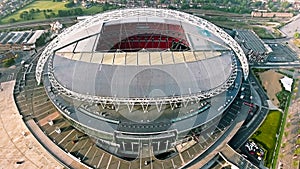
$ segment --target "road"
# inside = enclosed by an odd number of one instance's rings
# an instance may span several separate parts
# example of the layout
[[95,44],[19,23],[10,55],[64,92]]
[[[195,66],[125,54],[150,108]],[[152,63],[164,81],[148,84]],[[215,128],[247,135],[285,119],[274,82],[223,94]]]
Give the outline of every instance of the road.
[[298,57],[300,57],[300,48],[299,48],[294,44],[293,40],[294,40],[293,36],[291,37],[286,37],[278,39],[274,39],[262,40],[266,43],[281,43],[289,45],[287,46],[289,47],[293,50],[298,54]]
[[3,82],[14,80],[16,77],[16,75],[19,70],[19,68],[15,67],[11,68],[7,68],[6,70],[0,70],[1,75],[0,76],[0,83]]
[[28,28],[40,26],[48,26],[55,21],[58,21],[63,24],[72,23],[76,23],[76,17],[72,16],[73,17],[69,17],[53,18],[45,20],[33,21],[25,22],[21,22],[9,24],[6,24],[0,25],[0,28],[1,30],[15,28]]
[[267,43],[288,43],[288,46],[296,52],[298,53],[298,56],[300,56],[300,49],[296,46],[294,45],[293,41],[293,37],[295,32],[300,32],[300,14],[296,15],[298,16],[293,17],[289,23],[281,28],[280,29],[281,32],[285,34],[285,38],[276,39],[272,40],[263,40]]
[[299,33],[300,29],[300,14],[298,14],[298,15],[294,17],[292,22],[289,23],[280,29],[283,32],[289,37],[293,37],[295,32],[298,31]]
[[277,69],[282,68],[289,69],[296,68],[300,68],[300,63],[298,62],[287,62],[273,63],[267,62],[269,63],[263,63],[259,64],[251,65],[251,68],[255,68],[268,69]]
[[[16,63],[16,65],[12,66],[9,68],[0,68],[0,74],[1,72],[0,79],[0,83],[3,82],[14,80],[16,79],[17,73],[20,69],[21,67],[21,63]],[[31,62],[31,61],[42,53],[46,45],[43,47],[38,49],[37,52],[38,53],[31,52],[33,53],[27,53],[27,56],[22,56],[22,60],[26,61],[27,63]]]
[[254,73],[250,73],[249,76],[249,81],[258,94],[262,102],[261,103],[260,112],[257,112],[258,116],[256,118],[251,124],[249,127],[242,127],[231,140],[229,143],[229,144],[233,149],[237,149],[241,147],[255,131],[258,128],[265,118],[268,112],[268,104],[267,102],[268,98],[265,92],[259,84],[260,84],[253,74]]

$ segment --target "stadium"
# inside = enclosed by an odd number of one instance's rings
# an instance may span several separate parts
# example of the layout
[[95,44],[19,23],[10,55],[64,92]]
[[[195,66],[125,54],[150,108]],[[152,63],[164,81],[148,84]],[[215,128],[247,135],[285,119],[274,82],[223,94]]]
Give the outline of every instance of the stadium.
[[[59,112],[76,128],[95,140],[96,144],[104,150],[123,159],[134,159],[139,157],[144,149],[150,149],[151,153],[159,159],[161,154],[172,156],[182,150],[177,146],[192,141],[198,142],[203,149],[209,147],[214,143],[228,130],[239,112],[240,102],[235,101],[243,97],[241,87],[248,75],[248,65],[246,57],[237,42],[222,29],[203,19],[192,15],[177,11],[162,9],[138,8],[117,10],[96,15],[73,26],[66,29],[47,46],[38,61],[35,74],[38,84],[43,84],[50,100]],[[229,108],[235,106],[234,111]],[[58,127],[56,132],[60,132]]]

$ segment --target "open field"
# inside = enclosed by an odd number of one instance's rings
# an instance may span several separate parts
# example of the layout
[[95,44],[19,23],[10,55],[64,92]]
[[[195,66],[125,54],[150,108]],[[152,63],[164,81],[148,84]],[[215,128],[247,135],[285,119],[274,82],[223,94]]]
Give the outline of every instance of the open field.
[[83,11],[85,15],[93,15],[104,11],[103,6],[99,4],[94,6],[93,6],[87,9],[85,8],[84,7]]
[[260,126],[252,137],[253,140],[263,146],[267,151],[266,163],[267,167],[271,165],[272,160],[273,156],[273,153],[275,149],[277,138],[276,136],[280,127],[281,120],[282,116],[282,113],[279,111],[270,111],[268,115],[262,125]]
[[[70,16],[75,16],[73,15],[79,16],[73,11],[79,8],[82,9],[82,13],[78,14],[80,15],[93,15],[108,10],[114,9],[117,7],[107,4],[95,4],[89,8],[81,7],[83,6],[79,5],[69,8],[65,7],[65,4],[69,3],[67,2],[54,2],[51,0],[38,0],[28,5],[22,9],[2,19],[1,22],[3,24],[22,21],[33,20],[43,20],[51,18]],[[29,13],[30,17],[28,20],[21,18],[20,15],[26,11]],[[68,14],[63,16],[59,15],[59,10],[61,10],[65,12],[65,13],[69,11],[69,16]],[[34,10],[34,12],[30,12],[30,10]]]
[[231,29],[249,29],[250,27],[249,25],[243,22],[227,21],[222,21],[207,19],[208,20],[218,26]]
[[9,19],[14,19],[17,21],[22,21],[21,17],[20,19],[20,14],[25,11],[29,11],[28,12],[32,9],[38,9],[42,12],[36,13],[34,13],[33,18],[37,20],[39,20],[46,19],[44,14],[43,11],[44,10],[50,9],[53,11],[51,12],[47,12],[47,13],[49,16],[52,12],[57,15],[58,14],[58,10],[67,10],[67,9],[64,5],[68,2],[54,2],[51,0],[38,0],[28,5],[22,9],[18,11],[13,14],[2,19],[2,23],[7,23],[11,20]]
[[279,106],[279,102],[276,96],[276,93],[280,92],[282,89],[281,85],[279,81],[283,76],[282,74],[275,72],[275,70],[267,70],[269,71],[264,71],[266,72],[259,73],[259,77],[261,80],[263,86],[266,90],[268,96],[272,102],[275,106]]

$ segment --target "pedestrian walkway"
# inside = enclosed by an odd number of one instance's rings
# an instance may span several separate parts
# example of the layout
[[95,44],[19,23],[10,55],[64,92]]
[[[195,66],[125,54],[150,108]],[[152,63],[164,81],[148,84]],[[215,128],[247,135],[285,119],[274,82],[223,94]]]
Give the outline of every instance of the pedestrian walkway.
[[291,103],[287,117],[286,122],[284,129],[284,133],[285,133],[282,138],[281,146],[279,152],[279,156],[277,162],[277,167],[279,164],[283,166],[283,168],[288,167],[291,169],[295,169],[299,168],[297,164],[297,160],[299,163],[300,159],[299,156],[295,156],[295,151],[298,146],[297,144],[298,132],[300,128],[299,127],[300,107],[300,99],[295,100],[291,101]]
[[73,158],[67,154],[61,149],[52,142],[43,132],[33,120],[31,119],[26,122],[27,126],[32,130],[33,130],[38,139],[40,139],[43,145],[48,148],[50,152],[54,154],[62,161],[68,166],[71,168],[82,168],[80,169],[89,168],[83,164],[79,162],[79,160],[74,157]]
[[39,143],[30,132],[23,122],[22,118],[18,112],[17,108],[14,102],[13,93],[13,88],[16,81],[11,81],[2,83],[3,91],[0,91],[0,133],[1,137],[0,142],[0,168],[29,168],[31,169],[40,168],[59,169],[64,167],[54,159]]
[[55,119],[61,115],[57,112],[59,111],[55,111],[55,112],[40,120],[38,122],[40,126],[43,126],[47,124]]

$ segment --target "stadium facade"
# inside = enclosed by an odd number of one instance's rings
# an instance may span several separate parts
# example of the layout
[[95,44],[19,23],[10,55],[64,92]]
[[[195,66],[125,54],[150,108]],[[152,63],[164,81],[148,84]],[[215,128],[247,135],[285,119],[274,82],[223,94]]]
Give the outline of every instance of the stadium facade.
[[240,95],[241,84],[248,75],[248,65],[247,60],[242,50],[235,40],[220,28],[205,20],[192,15],[177,11],[161,9],[138,8],[112,11],[96,15],[67,29],[48,45],[39,59],[36,70],[36,80],[44,85],[50,99],[57,109],[78,129],[95,139],[98,146],[111,153],[120,157],[135,158],[139,155],[143,147],[150,148],[154,155],[178,151],[176,146],[192,139],[212,144],[229,128],[236,115],[226,111]]

